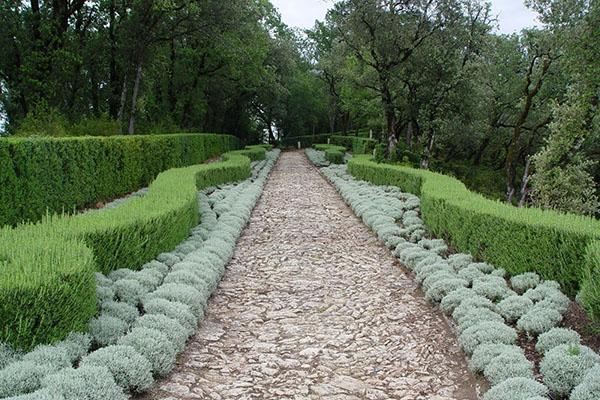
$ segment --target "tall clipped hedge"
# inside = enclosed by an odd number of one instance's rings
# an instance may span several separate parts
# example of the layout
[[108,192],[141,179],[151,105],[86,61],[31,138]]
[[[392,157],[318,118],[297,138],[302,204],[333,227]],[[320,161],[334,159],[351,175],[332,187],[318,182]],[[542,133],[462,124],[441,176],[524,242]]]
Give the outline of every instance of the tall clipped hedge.
[[69,212],[76,208],[85,207],[107,199],[118,197],[147,185],[161,172],[168,169],[200,163],[219,154],[238,148],[240,142],[234,136],[213,134],[176,134],[168,135],[93,137],[51,138],[0,138],[0,225],[13,225],[25,221],[38,221],[48,212]]
[[339,145],[343,146],[348,149],[352,150],[353,154],[368,154],[372,153],[377,143],[377,141],[373,139],[350,136],[346,136],[332,135],[330,140],[331,144]]
[[[600,221],[591,218],[531,208],[527,209],[516,208],[500,202],[490,200],[470,191],[458,180],[441,174],[406,167],[375,163],[367,156],[358,156],[349,161],[348,167],[351,174],[357,178],[378,184],[400,186],[403,190],[420,196],[422,216],[431,232],[450,241],[459,251],[468,252],[507,270],[512,275],[530,271],[536,271],[545,278],[559,281],[567,293],[574,295],[585,280],[593,277],[594,282],[584,284],[588,294],[593,292],[594,287],[597,294],[588,298],[599,299],[600,276],[599,265],[591,265],[600,262],[600,247],[597,242],[600,238]],[[589,309],[593,304],[583,304]]]
[[180,243],[198,221],[197,189],[248,178],[251,172],[249,158],[238,154],[225,154],[222,162],[171,169],[158,175],[145,196],[133,199],[116,208],[77,215],[47,218],[36,224],[21,225],[16,228],[4,227],[0,231],[0,340],[20,348],[29,349],[37,344],[52,342],[63,338],[70,332],[84,329],[96,310],[94,271],[108,272],[119,267],[136,268]]

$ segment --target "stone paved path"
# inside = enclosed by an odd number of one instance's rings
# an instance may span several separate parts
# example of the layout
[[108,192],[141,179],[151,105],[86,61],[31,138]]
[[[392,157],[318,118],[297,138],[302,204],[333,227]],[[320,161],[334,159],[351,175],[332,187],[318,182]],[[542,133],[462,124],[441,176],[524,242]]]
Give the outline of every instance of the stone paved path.
[[240,241],[227,272],[209,304],[206,316],[171,376],[158,383],[153,391],[140,398],[147,399],[321,399],[341,400],[362,399],[404,399],[408,400],[477,399],[476,386],[480,383],[468,371],[454,334],[440,313],[428,304],[415,284],[390,253],[348,208],[336,192],[300,152],[284,153],[273,170],[262,197]]

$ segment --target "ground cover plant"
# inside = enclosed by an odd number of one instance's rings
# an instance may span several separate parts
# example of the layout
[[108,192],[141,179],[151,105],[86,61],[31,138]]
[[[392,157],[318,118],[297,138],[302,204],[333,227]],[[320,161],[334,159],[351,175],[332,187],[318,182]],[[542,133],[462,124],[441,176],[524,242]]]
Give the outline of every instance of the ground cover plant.
[[232,254],[237,239],[246,224],[279,153],[275,150],[268,153],[265,160],[253,162],[251,177],[239,183],[218,184],[204,188],[197,193],[196,201],[201,215],[200,225],[193,228],[188,238],[169,251],[158,255],[153,261],[143,264],[140,270],[118,269],[107,274],[95,273],[97,293],[94,299],[98,316],[89,321],[88,333],[72,333],[66,339],[52,345],[41,345],[27,353],[16,352],[6,345],[0,345],[0,398],[40,400],[55,399],[124,399],[135,393],[146,390],[157,376],[164,376],[173,368],[176,356],[203,316],[205,304],[219,281]]
[[[562,398],[583,399],[591,398],[599,392],[592,379],[598,375],[595,366],[600,365],[600,356],[581,344],[579,335],[570,329],[558,327],[570,303],[558,282],[544,279],[534,272],[527,272],[509,277],[507,271],[488,263],[476,262],[469,253],[451,254],[443,239],[428,239],[425,220],[421,219],[422,203],[418,196],[403,191],[397,186],[378,186],[368,182],[356,180],[346,166],[330,165],[320,169],[356,213],[415,275],[415,279],[420,283],[427,299],[451,316],[456,325],[459,343],[470,359],[470,367],[473,372],[481,374],[490,382],[491,388],[484,396],[485,400],[549,399],[549,395]],[[541,375],[536,381],[536,368],[519,345],[523,341],[533,343],[541,359],[539,367]],[[308,157],[318,162],[325,157],[316,150],[306,150]]]
[[437,236],[448,239],[456,248],[474,255],[504,269],[512,276],[534,271],[545,279],[558,281],[567,294],[574,296],[581,290],[582,303],[592,318],[596,318],[597,306],[600,302],[597,278],[598,244],[600,237],[600,222],[592,218],[561,214],[557,212],[537,209],[517,209],[507,205],[486,199],[479,195],[471,192],[458,180],[439,174],[413,168],[375,163],[366,156],[357,156],[349,162],[349,172],[357,178],[378,184],[389,184],[401,187],[406,191],[419,195],[421,199],[421,213],[430,231]]

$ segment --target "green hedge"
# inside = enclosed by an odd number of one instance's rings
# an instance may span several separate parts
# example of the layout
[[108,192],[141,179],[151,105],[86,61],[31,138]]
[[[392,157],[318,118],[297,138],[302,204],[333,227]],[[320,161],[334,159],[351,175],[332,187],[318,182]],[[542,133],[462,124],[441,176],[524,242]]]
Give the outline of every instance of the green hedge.
[[333,150],[334,151],[342,152],[342,153],[346,151],[346,147],[342,146],[327,144],[314,144],[313,147],[315,149],[321,151]]
[[37,344],[52,342],[63,338],[71,331],[83,330],[96,310],[94,271],[108,272],[118,268],[138,268],[161,253],[170,250],[183,240],[198,222],[197,189],[250,177],[250,160],[241,154],[224,154],[224,161],[168,170],[158,175],[145,196],[131,199],[117,208],[69,216],[56,216],[47,218],[36,224],[26,224],[13,228],[7,227],[0,229],[0,318],[3,323],[0,329],[0,342],[7,342],[18,348],[29,349]]
[[343,146],[347,149],[352,150],[353,154],[371,154],[376,146],[377,142],[376,140],[365,138],[349,136],[344,136],[332,135],[330,143]]
[[257,161],[264,160],[266,156],[266,147],[261,145],[250,145],[252,146],[247,146],[243,149],[230,152],[232,154],[236,154],[248,157],[252,161]]
[[297,147],[298,142],[301,142],[301,147],[305,148],[310,147],[317,143],[326,143],[330,136],[330,134],[319,134],[317,135],[309,135],[283,138],[280,143],[283,147]]
[[129,193],[149,184],[160,172],[172,168],[196,164],[222,153],[239,147],[239,139],[228,135],[206,134],[177,134],[169,135],[53,138],[0,138],[0,225],[13,225],[25,221],[37,222],[48,212],[68,212]]
[[[519,209],[500,202],[490,200],[470,191],[458,180],[441,174],[405,167],[374,163],[368,156],[357,156],[350,161],[348,167],[351,174],[357,178],[384,185],[394,185],[421,197],[421,209],[424,220],[432,233],[448,240],[460,251],[468,252],[506,270],[513,275],[529,271],[535,271],[545,278],[559,281],[567,293],[574,295],[591,270],[597,271],[600,258],[600,245],[596,242],[600,237],[600,220],[531,208]],[[595,281],[595,285],[600,285],[600,281]],[[586,253],[588,264],[586,268]]]
[[600,241],[596,241],[589,245],[586,254],[584,268],[584,273],[582,281],[580,296],[580,300],[588,315],[593,319],[596,324],[600,323]]
[[334,149],[328,149],[326,150],[325,151],[325,157],[330,163],[335,164],[343,164],[344,162],[344,152]]

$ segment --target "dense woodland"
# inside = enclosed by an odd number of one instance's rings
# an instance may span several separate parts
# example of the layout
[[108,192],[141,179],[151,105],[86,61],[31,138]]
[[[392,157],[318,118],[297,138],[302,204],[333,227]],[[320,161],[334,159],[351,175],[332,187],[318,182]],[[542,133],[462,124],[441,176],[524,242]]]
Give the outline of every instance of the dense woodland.
[[488,2],[477,0],[344,0],[336,3],[323,21],[317,21],[313,29],[303,32],[287,27],[268,0],[95,0],[5,1],[0,4],[0,70],[1,106],[6,117],[7,135],[53,135],[159,133],[182,131],[229,132],[248,142],[335,131],[349,134],[358,128],[369,128],[384,145],[381,150],[390,162],[406,162],[410,159],[419,166],[451,173],[467,180],[475,189],[519,205],[531,205],[591,215],[598,214],[597,184],[600,180],[600,130],[598,126],[600,80],[600,2],[596,0],[527,0],[527,5],[538,13],[541,25],[510,36],[499,34]]

